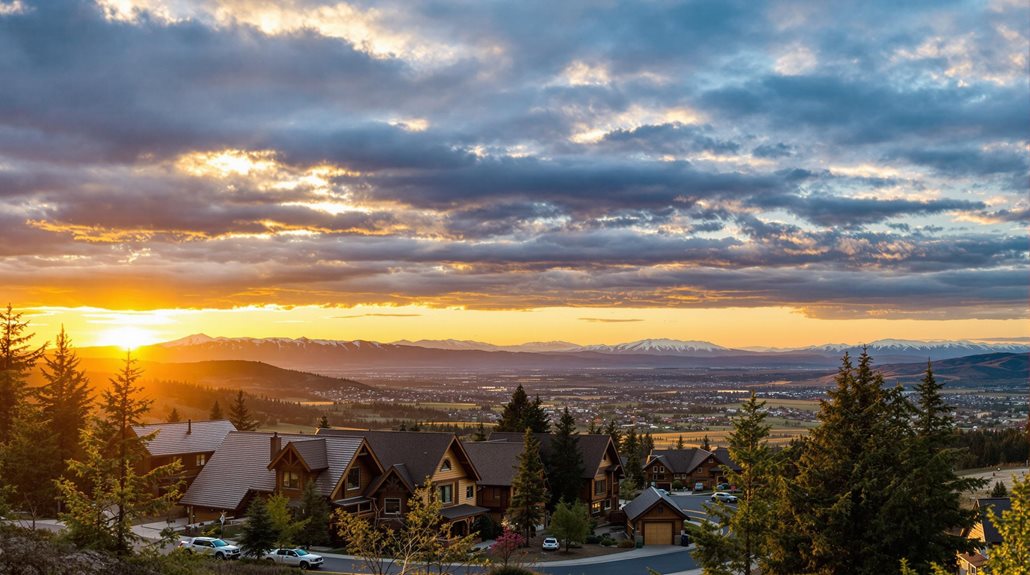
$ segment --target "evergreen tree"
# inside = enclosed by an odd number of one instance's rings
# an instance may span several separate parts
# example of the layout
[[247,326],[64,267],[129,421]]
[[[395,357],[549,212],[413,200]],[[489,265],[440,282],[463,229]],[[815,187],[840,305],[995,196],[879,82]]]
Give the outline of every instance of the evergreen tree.
[[609,421],[603,429],[603,433],[608,434],[612,439],[617,450],[622,450],[622,432],[614,419]]
[[588,424],[587,433],[591,435],[600,434],[602,430],[598,427],[595,419],[591,418]]
[[258,424],[251,415],[246,403],[243,391],[239,390],[229,409],[229,421],[235,426],[238,431],[252,431],[256,429]]
[[988,515],[1000,534],[1002,542],[991,549],[988,563],[989,573],[1001,575],[1030,575],[1030,475],[1024,474],[1021,478],[1017,477],[1013,485],[1010,500],[1010,510],[1003,512],[999,518],[991,509]]
[[213,405],[209,415],[209,420],[220,420],[224,419],[224,415],[221,407],[219,401],[216,400]]
[[177,410],[177,408],[173,407],[168,416],[167,421],[170,423],[176,423],[181,422],[181,416]]
[[624,438],[622,453],[625,454],[626,478],[632,489],[641,489],[644,485],[643,462],[640,457],[640,444],[635,427],[631,427]]
[[327,500],[316,491],[314,481],[308,481],[305,486],[298,511],[298,519],[305,522],[296,537],[299,543],[307,547],[325,545],[329,543],[330,508]]
[[551,518],[550,531],[565,547],[567,553],[572,543],[583,543],[590,531],[590,516],[585,504],[577,497],[571,504],[564,500],[559,501]]
[[532,532],[543,517],[544,506],[547,500],[547,492],[544,474],[544,468],[540,453],[540,442],[534,435],[531,429],[527,428],[525,432],[523,450],[518,459],[518,465],[515,476],[512,481],[512,488],[514,492],[508,511],[508,518],[521,532],[527,540],[531,537]]
[[[83,436],[84,440],[100,443],[83,445],[89,456],[81,462],[72,462],[69,469],[80,481],[62,480],[59,486],[69,511],[63,516],[81,529],[99,529],[106,533],[81,533],[74,536],[90,545],[100,543],[111,546],[101,548],[121,554],[132,552],[132,543],[139,538],[132,531],[133,523],[144,517],[165,511],[178,499],[180,482],[176,479],[182,464],[174,462],[145,473],[139,472],[146,457],[146,443],[156,435],[137,436],[132,428],[141,424],[142,417],[150,408],[152,401],[137,397],[142,389],[137,383],[142,373],[128,352],[125,364],[110,380],[110,388],[102,393],[101,418],[97,420],[96,432]],[[96,511],[99,505],[103,505],[101,513],[111,515],[101,519],[77,515],[82,512],[88,515]],[[159,484],[163,487],[162,495],[156,496]]]
[[551,443],[548,480],[550,484],[552,505],[556,505],[559,500],[577,501],[582,484],[582,478],[584,470],[583,458],[577,435],[575,420],[566,406],[559,420]]
[[640,439],[640,461],[645,463],[653,450],[655,445],[653,437],[650,431],[647,431]]
[[483,422],[479,420],[476,430],[472,436],[472,440],[476,442],[487,441],[487,436]]
[[319,420],[318,427],[324,429],[331,428],[327,415],[323,414]]
[[1003,498],[1008,497],[1008,491],[1006,487],[1003,482],[997,481],[994,486],[990,494],[992,498]]
[[730,458],[740,467],[739,472],[724,465],[723,471],[730,482],[740,488],[736,509],[731,509],[721,502],[710,511],[717,519],[714,525],[708,525],[697,534],[695,555],[707,575],[724,574],[750,574],[755,563],[765,557],[765,540],[774,528],[772,517],[772,488],[775,472],[774,456],[767,443],[770,426],[764,422],[767,415],[763,408],[766,402],[759,402],[753,391],[749,400],[743,405],[739,415],[735,418],[729,440]]
[[240,545],[242,553],[248,557],[259,558],[268,550],[275,548],[279,535],[275,528],[264,498],[258,495],[249,505],[247,513],[247,521],[243,526],[240,538]]
[[0,444],[8,440],[16,410],[25,395],[27,375],[45,351],[46,345],[33,349],[30,342],[34,335],[24,333],[29,325],[27,321],[21,321],[22,314],[13,311],[10,303],[5,310],[0,310],[0,360]]
[[676,444],[676,449],[681,450],[685,448],[684,439],[681,433],[678,437]]
[[81,442],[81,435],[88,422],[91,400],[89,381],[79,366],[79,360],[72,348],[71,341],[63,327],[56,338],[53,355],[44,358],[45,365],[40,370],[45,383],[36,391],[42,416],[48,423],[48,427],[56,442],[58,460],[64,468],[64,463],[76,456]]
[[63,465],[59,455],[57,439],[51,432],[48,422],[42,415],[39,409],[26,401],[17,407],[10,438],[0,454],[0,466],[2,470],[3,482],[9,486],[12,492],[8,498],[12,506],[30,515],[34,530],[36,518],[49,515],[56,509],[55,500],[57,494],[55,483],[63,471]]
[[537,395],[527,410],[524,424],[535,433],[548,433],[550,430],[550,424],[549,417],[544,410],[542,406],[542,399]]
[[527,395],[522,385],[520,383],[513,393],[509,402],[503,406],[501,418],[495,430],[502,432],[523,432],[526,427],[526,413],[530,407],[530,403]]
[[712,451],[712,447],[709,438],[707,434],[705,434],[700,445],[700,449],[707,451]]

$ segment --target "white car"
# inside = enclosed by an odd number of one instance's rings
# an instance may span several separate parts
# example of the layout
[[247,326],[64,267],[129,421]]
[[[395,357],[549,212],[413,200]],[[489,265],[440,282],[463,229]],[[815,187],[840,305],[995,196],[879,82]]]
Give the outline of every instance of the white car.
[[725,502],[728,503],[737,503],[737,497],[728,493],[724,492],[715,492],[711,497],[712,500]]
[[221,560],[240,559],[240,547],[228,543],[221,539],[206,537],[195,537],[181,541],[179,547],[189,553],[209,555]]
[[556,550],[560,549],[560,544],[557,538],[553,537],[548,537],[543,540],[542,547],[543,550]]
[[285,565],[298,567],[302,569],[319,569],[323,563],[323,559],[320,555],[313,554],[301,548],[283,548],[270,550],[262,557],[267,561]]

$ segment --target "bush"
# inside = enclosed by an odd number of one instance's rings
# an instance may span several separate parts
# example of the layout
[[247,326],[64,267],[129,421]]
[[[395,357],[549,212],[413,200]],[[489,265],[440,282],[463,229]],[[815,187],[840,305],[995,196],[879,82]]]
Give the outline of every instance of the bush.
[[633,548],[636,546],[634,541],[630,540],[622,540],[618,542],[618,548],[623,548],[627,549],[629,548]]
[[672,490],[677,491],[681,490],[684,488],[684,484],[679,480],[674,480],[671,485],[672,489]]
[[601,546],[609,547],[615,545],[616,541],[608,534],[604,534],[600,541]]
[[497,567],[493,568],[487,572],[487,575],[536,575],[536,573],[525,568],[512,566],[508,566],[506,567]]
[[601,543],[601,537],[599,537],[595,535],[588,535],[585,539],[585,543],[588,544],[597,544]]

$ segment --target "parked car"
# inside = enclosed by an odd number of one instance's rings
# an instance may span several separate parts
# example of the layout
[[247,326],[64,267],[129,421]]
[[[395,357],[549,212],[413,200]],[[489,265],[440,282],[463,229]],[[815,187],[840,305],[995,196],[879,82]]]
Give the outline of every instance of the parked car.
[[723,491],[729,491],[731,488],[730,484],[726,483],[721,483],[716,486],[716,490]]
[[668,490],[664,489],[656,488],[656,491],[661,494],[666,496],[670,495],[670,492]]
[[696,482],[694,485],[693,491],[701,491],[705,490],[705,487],[703,482]]
[[543,550],[556,550],[560,549],[560,544],[557,538],[553,537],[548,537],[543,540],[542,547]]
[[716,492],[712,494],[711,499],[716,501],[720,501],[728,503],[737,503],[737,497],[728,493],[724,492]]
[[188,553],[192,553],[210,555],[222,560],[240,559],[240,548],[221,539],[206,537],[194,537],[180,541],[179,548],[184,550]]
[[265,553],[263,558],[268,561],[285,565],[298,567],[302,569],[320,569],[323,563],[323,559],[320,555],[313,554],[301,548],[282,548],[278,549],[273,549]]

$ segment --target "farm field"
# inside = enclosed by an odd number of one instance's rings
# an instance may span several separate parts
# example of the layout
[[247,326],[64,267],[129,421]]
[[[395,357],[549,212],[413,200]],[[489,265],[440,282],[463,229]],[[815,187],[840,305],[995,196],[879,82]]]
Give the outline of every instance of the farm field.
[[[675,448],[678,438],[682,436],[686,447],[699,447],[703,439],[707,435],[713,447],[720,446],[726,447],[728,443],[728,437],[732,430],[728,429],[716,429],[705,431],[673,432],[653,434],[656,449],[670,449]],[[794,438],[806,434],[809,429],[802,427],[774,427],[770,432],[769,442],[774,445],[784,445]]]

